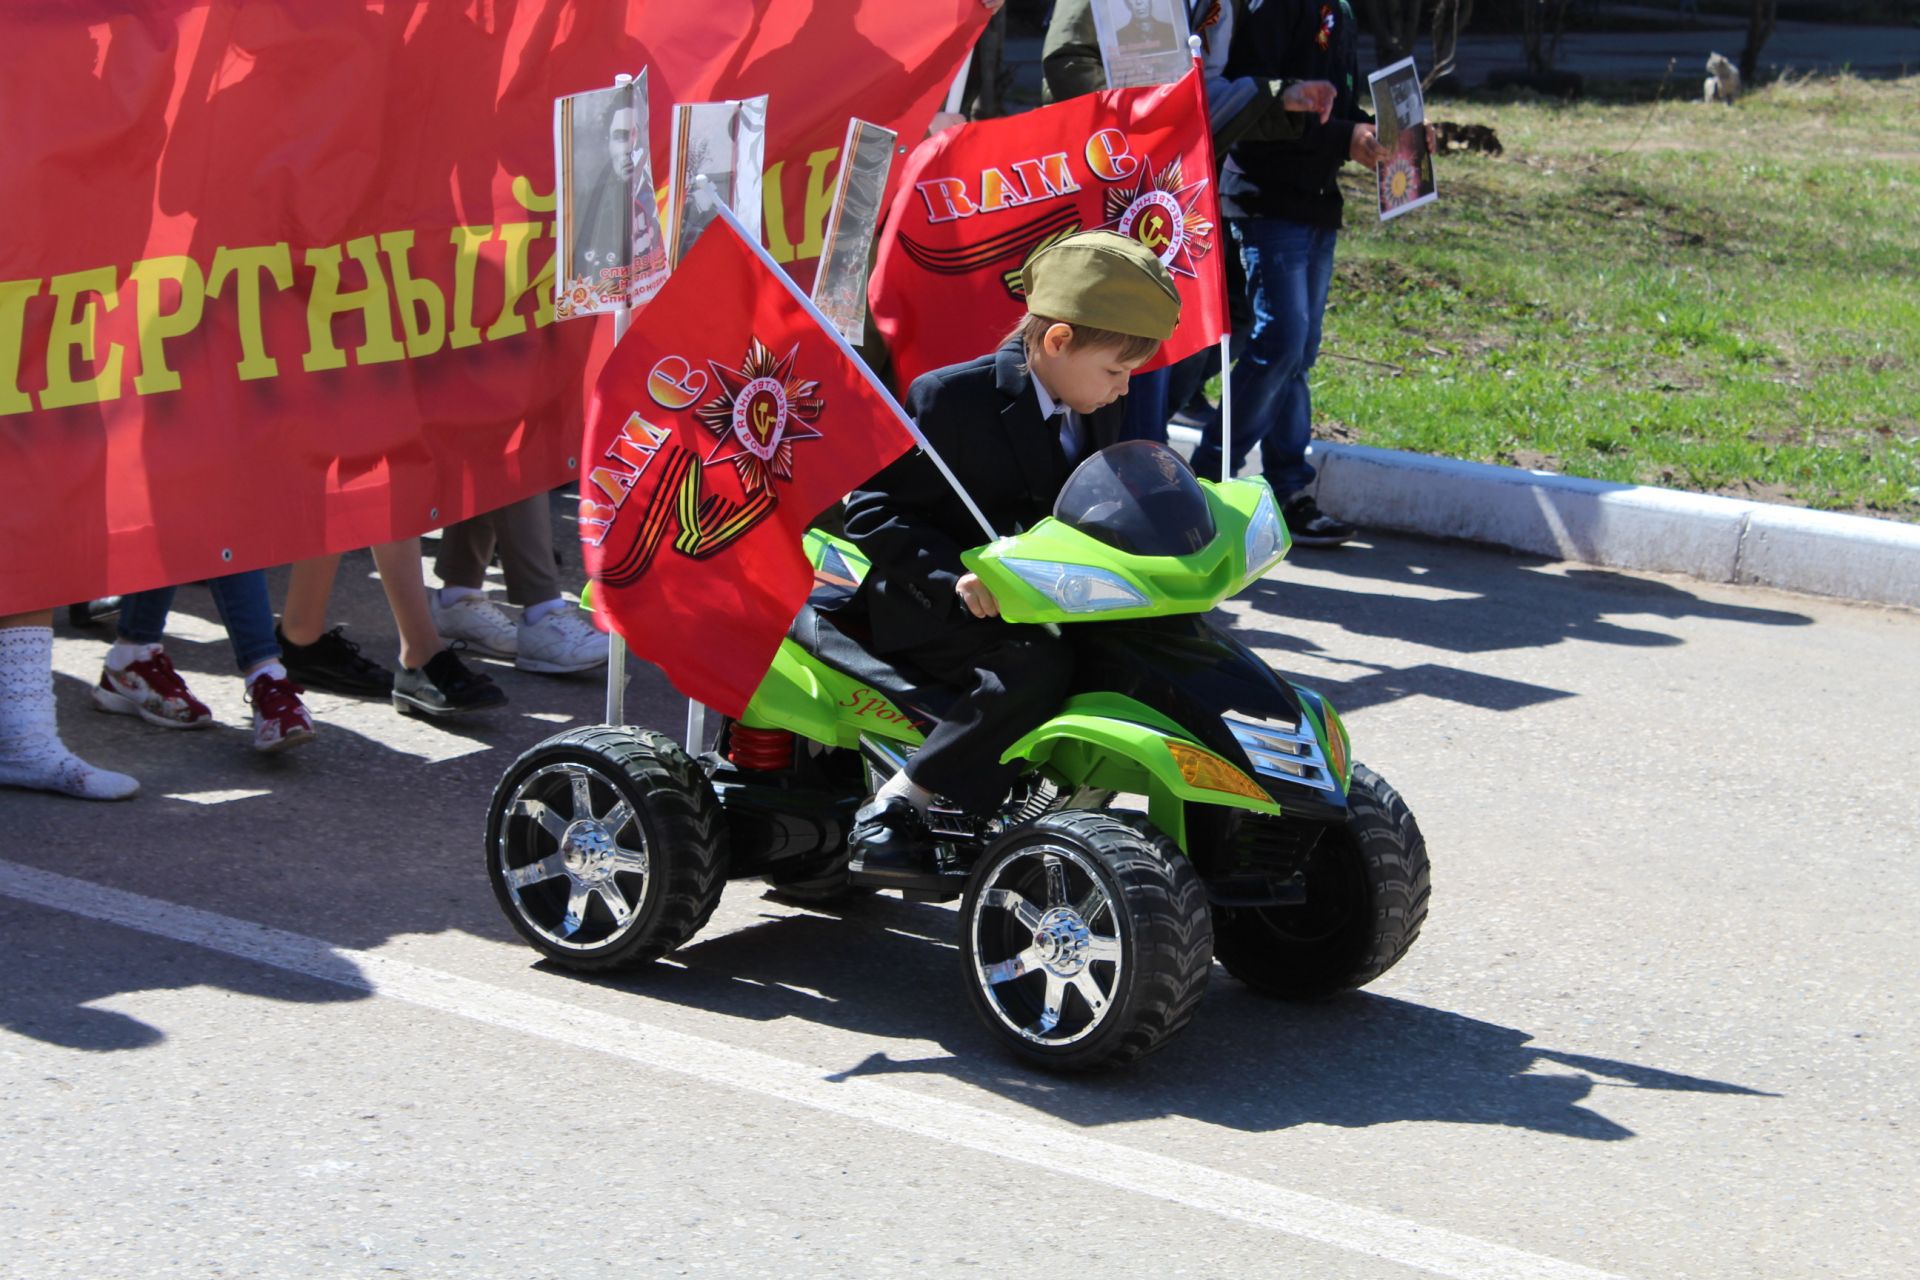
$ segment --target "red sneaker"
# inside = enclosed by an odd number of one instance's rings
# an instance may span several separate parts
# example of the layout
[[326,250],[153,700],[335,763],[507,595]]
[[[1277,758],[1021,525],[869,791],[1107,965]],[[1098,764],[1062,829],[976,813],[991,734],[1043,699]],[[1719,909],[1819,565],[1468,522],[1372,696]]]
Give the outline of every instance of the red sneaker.
[[260,676],[249,684],[246,696],[253,707],[254,749],[264,753],[276,753],[312,740],[317,735],[310,714],[298,696],[303,690],[288,677]]
[[147,646],[144,656],[120,670],[104,665],[99,682],[91,692],[95,707],[109,713],[135,715],[149,723],[170,728],[195,729],[211,727],[214,722],[210,709],[194,697],[162,648],[158,644]]

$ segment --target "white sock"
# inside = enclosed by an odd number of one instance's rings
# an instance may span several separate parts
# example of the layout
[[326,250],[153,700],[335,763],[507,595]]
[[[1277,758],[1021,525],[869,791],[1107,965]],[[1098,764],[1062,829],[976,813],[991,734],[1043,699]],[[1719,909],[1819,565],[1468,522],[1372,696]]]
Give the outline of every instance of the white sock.
[[905,769],[896,772],[876,793],[876,799],[881,800],[897,797],[905,798],[923,818],[934,794],[912,781]]
[[444,607],[450,606],[467,597],[484,597],[484,589],[459,586],[443,586],[439,591],[439,603]]
[[161,650],[162,646],[158,643],[144,644],[123,640],[115,641],[106,657],[106,665],[116,671],[124,671],[135,662],[145,660]]
[[52,630],[48,627],[0,628],[0,784],[52,791],[89,799],[121,799],[136,793],[139,784],[133,777],[92,766],[72,754],[58,737],[52,679]]
[[523,610],[523,622],[527,625],[535,625],[549,615],[565,607],[568,603],[564,596],[527,607]]
[[244,677],[248,689],[255,682],[264,677],[280,680],[286,679],[288,674],[287,670],[278,660],[266,664]]

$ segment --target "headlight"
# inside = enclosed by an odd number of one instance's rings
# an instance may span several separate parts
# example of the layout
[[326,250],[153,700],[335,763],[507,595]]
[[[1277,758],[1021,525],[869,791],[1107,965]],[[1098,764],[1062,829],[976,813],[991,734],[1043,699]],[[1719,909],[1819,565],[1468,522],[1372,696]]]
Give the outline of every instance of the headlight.
[[1290,538],[1279,516],[1271,489],[1265,488],[1247,529],[1245,543],[1246,583],[1260,577],[1285,555],[1290,545]]
[[1143,594],[1118,574],[1097,568],[1056,562],[1009,558],[1001,562],[1028,584],[1048,596],[1057,606],[1070,613],[1090,613],[1146,606],[1149,602]]

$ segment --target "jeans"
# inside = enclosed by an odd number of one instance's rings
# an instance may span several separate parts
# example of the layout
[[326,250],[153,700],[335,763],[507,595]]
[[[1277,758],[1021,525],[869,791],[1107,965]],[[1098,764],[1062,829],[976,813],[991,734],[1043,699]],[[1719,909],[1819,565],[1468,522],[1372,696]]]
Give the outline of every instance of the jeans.
[[[262,569],[209,579],[207,583],[229,637],[239,668],[243,671],[280,656],[266,575]],[[161,642],[177,587],[165,587],[123,596],[118,624],[119,639],[141,645]]]
[[1219,367],[1219,349],[1216,344],[1174,363],[1148,373],[1134,375],[1130,380],[1124,421],[1119,440],[1143,439],[1165,444],[1168,438],[1168,424],[1173,415],[1189,403]]
[[[1234,417],[1231,462],[1236,474],[1255,443],[1261,446],[1262,470],[1277,496],[1283,499],[1305,488],[1317,474],[1304,458],[1313,427],[1307,374],[1317,359],[1338,231],[1276,219],[1233,219],[1228,224],[1240,248],[1254,314],[1252,333],[1230,376]],[[1195,473],[1211,479],[1221,472],[1221,428],[1217,413],[1207,425],[1192,460]]]

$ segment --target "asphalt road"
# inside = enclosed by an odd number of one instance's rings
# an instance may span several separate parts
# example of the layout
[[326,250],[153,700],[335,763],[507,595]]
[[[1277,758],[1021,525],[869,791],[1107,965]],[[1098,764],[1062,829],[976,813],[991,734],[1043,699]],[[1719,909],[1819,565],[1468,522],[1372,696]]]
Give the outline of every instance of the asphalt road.
[[[510,933],[484,882],[480,837],[489,789],[516,752],[564,726],[600,719],[601,684],[497,671],[514,704],[490,720],[449,728],[400,719],[384,706],[316,695],[322,741],[276,761],[248,752],[239,690],[205,590],[183,590],[173,653],[224,722],[212,733],[175,735],[87,709],[105,639],[63,632],[57,647],[61,723],[87,757],[143,777],[142,797],[112,806],[0,791],[0,1274],[9,1277],[772,1275],[1530,1276],[1905,1277],[1920,1271],[1915,1108],[1920,615],[1384,537],[1335,552],[1302,553],[1228,609],[1239,633],[1346,712],[1358,754],[1402,788],[1427,833],[1435,866],[1432,918],[1410,956],[1366,993],[1304,1009],[1266,1002],[1218,970],[1197,1020],[1164,1052],[1115,1077],[1053,1079],[1002,1058],[963,1002],[950,908],[879,899],[842,917],[773,904],[753,881],[732,884],[711,926],[668,962],[615,981],[584,981],[544,965]],[[383,647],[392,631],[362,555],[342,573],[342,616]],[[631,689],[633,718],[677,733],[682,705],[648,672]]]

